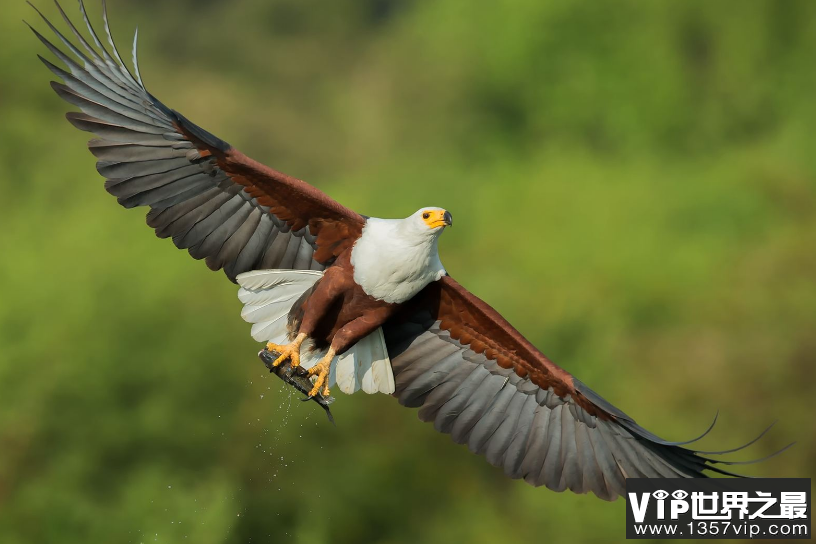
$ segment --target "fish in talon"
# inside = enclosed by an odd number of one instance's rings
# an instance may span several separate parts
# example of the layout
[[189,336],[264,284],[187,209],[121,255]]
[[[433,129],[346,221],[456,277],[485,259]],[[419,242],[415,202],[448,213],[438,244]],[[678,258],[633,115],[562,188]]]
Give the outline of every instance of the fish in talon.
[[261,360],[270,371],[286,383],[307,396],[301,400],[305,402],[311,400],[315,402],[324,409],[330,422],[335,425],[334,419],[328,406],[335,401],[334,397],[328,396],[328,397],[321,394],[309,395],[313,388],[313,384],[309,378],[308,371],[299,366],[293,366],[288,360],[274,367],[274,363],[278,358],[278,354],[264,349],[257,354]]

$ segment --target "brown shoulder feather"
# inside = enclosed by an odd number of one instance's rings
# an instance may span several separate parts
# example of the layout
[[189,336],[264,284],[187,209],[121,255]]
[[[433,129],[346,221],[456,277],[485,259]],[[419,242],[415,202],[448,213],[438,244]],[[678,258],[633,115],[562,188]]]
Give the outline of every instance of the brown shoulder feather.
[[235,182],[244,187],[246,192],[260,205],[268,207],[269,211],[295,231],[308,227],[311,235],[316,237],[314,261],[325,264],[338,256],[351,246],[361,234],[365,221],[361,215],[342,205],[312,185],[262,164],[230,146],[225,151],[216,145],[207,143],[185,128],[186,120],[181,116],[175,127],[195,145],[202,157],[213,155],[218,166]]

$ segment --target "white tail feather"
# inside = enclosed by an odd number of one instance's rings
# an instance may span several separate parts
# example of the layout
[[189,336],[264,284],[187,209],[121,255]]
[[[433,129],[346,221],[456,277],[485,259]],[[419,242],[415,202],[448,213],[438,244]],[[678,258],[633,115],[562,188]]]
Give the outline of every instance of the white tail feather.
[[256,270],[240,274],[236,279],[241,286],[247,289],[263,289],[273,286],[278,282],[287,280],[293,282],[314,284],[324,273],[317,271],[283,270]]
[[359,389],[359,385],[357,381],[356,361],[354,355],[354,348],[352,348],[336,358],[335,366],[336,372],[336,380],[339,388],[343,393],[351,394]]
[[312,271],[276,270],[258,270],[240,274],[236,279],[241,287],[238,294],[239,300],[245,304],[240,316],[247,322],[252,323],[251,336],[258,341],[271,341],[276,343],[271,339],[281,337],[284,344],[287,330],[288,314],[292,306],[304,292],[313,286],[316,281],[321,278],[323,273]]
[[[271,342],[279,344],[285,344],[286,337],[288,333],[286,315],[274,321],[269,321],[253,324],[251,331],[251,335],[256,341],[265,342]],[[275,342],[272,338],[280,338],[284,338],[284,342]]]
[[312,285],[312,282],[294,281],[287,279],[280,279],[280,280],[264,287],[260,290],[243,288],[239,289],[239,299],[246,304],[253,305],[260,305],[279,300],[282,301],[293,296],[298,296],[307,288]]
[[[283,316],[288,314],[290,308],[292,303],[288,299],[282,303],[278,302],[267,303],[261,306],[254,306],[246,305],[243,310],[241,316],[246,321],[252,323],[270,322],[278,319]],[[283,307],[288,302],[289,307]]]
[[[236,279],[241,287],[238,294],[240,301],[245,305],[241,314],[243,319],[253,324],[250,335],[257,341],[285,344],[288,340],[288,315],[292,306],[304,292],[313,286],[322,276],[322,272],[289,270],[257,270],[240,274]],[[393,393],[395,388],[393,375],[382,330],[378,328],[333,361],[329,376],[329,387],[336,385],[345,393],[351,394],[361,389],[370,394],[379,392],[389,394]],[[327,350],[317,350],[308,339],[301,348],[301,366],[306,369],[313,368],[325,354]]]
[[394,379],[382,330],[378,328],[375,332],[371,334],[365,339],[370,345],[369,352],[371,355],[371,362],[368,370],[365,374],[363,380],[363,390],[367,393],[371,393],[380,392],[390,394],[394,392],[395,388]]
[[382,330],[378,328],[353,346],[345,353],[338,357],[336,365],[336,379],[338,387],[345,393],[351,394],[361,389],[368,394],[379,393],[392,394],[395,389],[393,375],[385,344]]

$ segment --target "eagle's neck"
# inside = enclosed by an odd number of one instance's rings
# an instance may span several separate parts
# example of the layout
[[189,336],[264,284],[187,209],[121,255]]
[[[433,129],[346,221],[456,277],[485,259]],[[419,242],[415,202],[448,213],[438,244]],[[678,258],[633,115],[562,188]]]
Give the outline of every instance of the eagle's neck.
[[379,300],[394,303],[400,303],[409,300],[431,282],[439,279],[446,274],[438,255],[438,235],[423,230],[405,220],[389,220],[369,218],[359,238],[352,249],[351,262],[354,268],[354,280],[361,286],[365,293]]

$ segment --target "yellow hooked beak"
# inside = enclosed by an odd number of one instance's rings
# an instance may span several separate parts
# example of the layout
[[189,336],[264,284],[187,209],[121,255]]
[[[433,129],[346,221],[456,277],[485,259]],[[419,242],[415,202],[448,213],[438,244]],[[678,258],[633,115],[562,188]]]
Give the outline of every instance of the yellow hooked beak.
[[428,225],[428,227],[433,229],[448,226],[452,226],[452,216],[447,210],[427,210],[423,212],[422,217],[423,221]]

